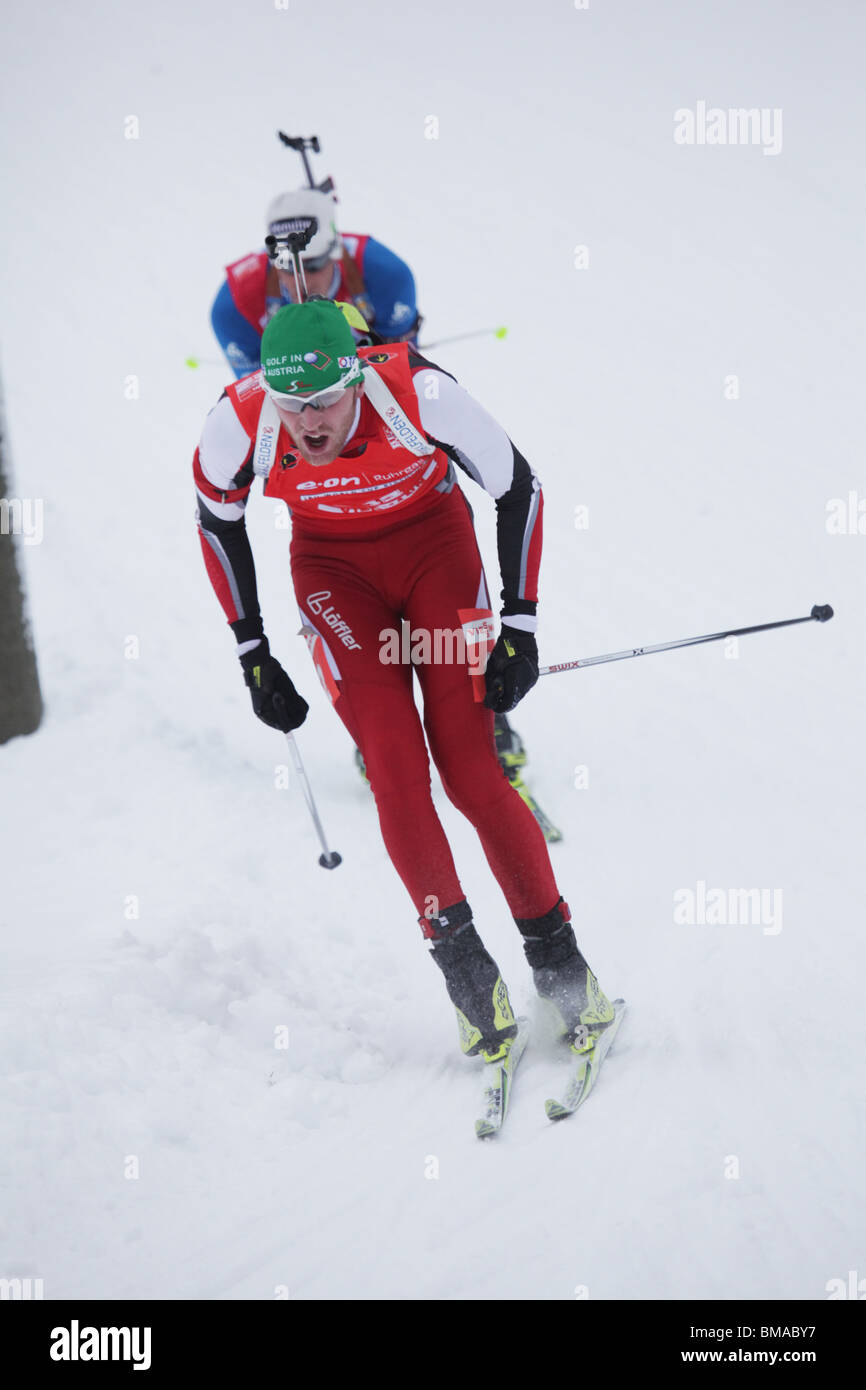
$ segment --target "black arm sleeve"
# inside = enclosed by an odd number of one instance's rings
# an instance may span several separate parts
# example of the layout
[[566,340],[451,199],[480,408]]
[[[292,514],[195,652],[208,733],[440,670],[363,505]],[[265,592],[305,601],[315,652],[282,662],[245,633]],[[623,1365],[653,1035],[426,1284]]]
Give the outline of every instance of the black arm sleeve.
[[[497,514],[497,547],[502,584],[503,616],[536,617],[539,572],[542,544],[542,498],[540,484],[530,465],[501,426],[448,374],[418,353],[409,353],[409,364],[413,372],[420,413],[426,437],[444,451],[457,466],[495,499]],[[434,377],[437,389],[427,392],[427,378]]]
[[[532,541],[536,535],[540,545],[540,526],[535,532],[541,498],[537,480],[525,457],[512,442],[513,472],[511,486],[495,500],[497,516],[497,550],[503,587],[501,591],[502,614],[537,616],[537,597],[526,597],[527,592],[537,596],[538,562],[533,552]],[[483,481],[469,459],[456,448],[428,435],[432,443],[436,444],[468,476],[483,487]]]
[[512,444],[514,459],[514,472],[511,487],[496,500],[497,522],[497,547],[503,586],[501,593],[504,614],[522,614],[535,617],[537,609],[537,599],[525,597],[527,593],[537,594],[537,563],[532,555],[532,543],[540,499],[537,480],[523,454]]
[[265,635],[259,606],[253,554],[243,517],[230,521],[216,517],[199,496],[198,509],[198,523],[209,576],[238,643],[260,639]]

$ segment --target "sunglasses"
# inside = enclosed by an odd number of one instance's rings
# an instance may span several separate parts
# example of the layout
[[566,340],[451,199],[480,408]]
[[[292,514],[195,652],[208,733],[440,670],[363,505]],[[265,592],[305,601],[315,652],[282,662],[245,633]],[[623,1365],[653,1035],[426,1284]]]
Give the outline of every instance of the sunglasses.
[[344,385],[339,384],[305,395],[281,393],[266,385],[266,389],[273,402],[280,408],[294,414],[300,414],[307,406],[317,411],[324,410],[337,403],[356,382]]
[[[269,258],[276,269],[295,277],[295,268],[291,252],[273,236],[269,236],[265,238]],[[328,266],[336,263],[331,253],[333,246],[323,254],[313,257],[307,256],[301,253],[302,267],[304,273],[320,271]]]
[[[312,272],[317,272],[334,263],[330,253],[326,253],[317,257],[310,257],[302,256],[302,266],[305,273]],[[288,267],[288,273],[294,277],[294,266]]]

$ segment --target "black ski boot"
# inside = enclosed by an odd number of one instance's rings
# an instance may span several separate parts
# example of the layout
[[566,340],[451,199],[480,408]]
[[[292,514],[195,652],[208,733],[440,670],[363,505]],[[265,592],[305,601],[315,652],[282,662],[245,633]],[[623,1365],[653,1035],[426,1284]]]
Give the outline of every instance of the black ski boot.
[[520,735],[510,726],[504,714],[494,714],[494,735],[497,757],[504,772],[513,785],[522,780],[520,770],[527,762],[527,755]]
[[569,906],[560,898],[551,911],[536,919],[515,919],[524,941],[524,952],[532,970],[536,990],[551,1010],[557,1035],[567,1038],[576,1051],[592,1048],[597,1034],[614,1019],[614,1007],[601,989],[596,978],[578,948],[572,927]]
[[431,918],[423,917],[418,920],[425,938],[431,942],[431,954],[445,977],[446,990],[456,1010],[461,1051],[468,1055],[480,1054],[486,1062],[499,1060],[506,1055],[518,1030],[506,986],[495,963],[485,948],[472,922],[471,908],[464,901]]

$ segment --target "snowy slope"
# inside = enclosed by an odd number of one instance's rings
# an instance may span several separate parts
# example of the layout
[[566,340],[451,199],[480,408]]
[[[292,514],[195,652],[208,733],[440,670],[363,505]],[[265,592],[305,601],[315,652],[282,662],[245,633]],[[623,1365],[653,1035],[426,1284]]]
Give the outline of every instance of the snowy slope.
[[[862,15],[787,1],[539,6],[530,25],[518,0],[416,11],[393,2],[283,10],[231,2],[65,7],[54,1],[4,17],[2,366],[19,495],[44,498],[45,540],[23,549],[48,716],[39,735],[2,748],[3,1186],[0,1275],[43,1277],[47,1296],[206,1298],[541,1298],[824,1297],[827,1280],[866,1269],[862,1117],[864,536],[827,534],[826,502],[866,488],[862,464],[861,81]],[[530,749],[532,783],[566,838],[552,853],[585,950],[607,990],[627,996],[631,1011],[586,1111],[556,1128],[542,1114],[557,1066],[540,1045],[526,1054],[506,1134],[493,1146],[473,1139],[479,1073],[458,1054],[452,1012],[379,839],[373,808],[351,765],[350,744],[308,667],[287,585],[287,534],[260,496],[249,512],[270,639],[313,707],[299,740],[341,869],[325,875],[300,792],[277,786],[286,745],[254,720],[195,539],[189,457],[225,373],[183,366],[187,354],[216,355],[206,319],[223,263],[257,243],[264,204],[298,172],[272,135],[277,126],[320,135],[349,228],[371,231],[414,264],[429,338],[506,321],[509,337],[456,344],[437,356],[496,414],[537,467],[546,489],[541,655],[550,662],[836,606],[834,623],[744,639],[734,660],[718,645],[544,679],[514,718]],[[518,938],[471,829],[437,792],[478,925],[524,1009],[532,993]],[[783,109],[783,151],[676,146],[672,112],[698,103]],[[676,924],[673,894],[697,886],[782,889],[782,928]],[[474,491],[480,535],[495,577],[492,507]],[[589,268],[573,268],[575,245],[589,246]],[[140,118],[140,139],[123,139],[127,116]]]

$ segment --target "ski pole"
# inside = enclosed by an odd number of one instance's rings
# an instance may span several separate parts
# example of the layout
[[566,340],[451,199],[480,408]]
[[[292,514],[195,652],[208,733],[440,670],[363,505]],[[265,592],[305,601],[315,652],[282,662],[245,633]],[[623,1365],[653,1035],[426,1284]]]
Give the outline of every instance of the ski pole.
[[481,336],[487,336],[492,335],[498,339],[504,339],[507,335],[507,326],[502,326],[495,328],[479,329],[448,336],[444,338],[430,342],[419,344],[419,350],[423,351],[453,342]]
[[335,869],[342,861],[340,854],[329,849],[315,804],[309,781],[304,769],[296,742],[292,733],[288,732],[286,736],[290,755],[295,771],[300,779],[307,805],[314,823],[323,852],[320,856],[318,861],[321,866],[327,869]]
[[[425,351],[458,341],[484,336],[493,336],[501,340],[507,336],[507,326],[475,330],[448,336],[438,340],[419,344],[419,351]],[[225,360],[190,355],[185,360],[185,365],[192,370],[202,366],[217,367],[227,370]]]
[[814,605],[809,616],[757,625],[625,650],[619,652],[590,657],[540,668],[539,675],[544,675],[611,662],[700,643],[709,642],[812,621],[825,622],[832,618],[834,609],[829,605]]

